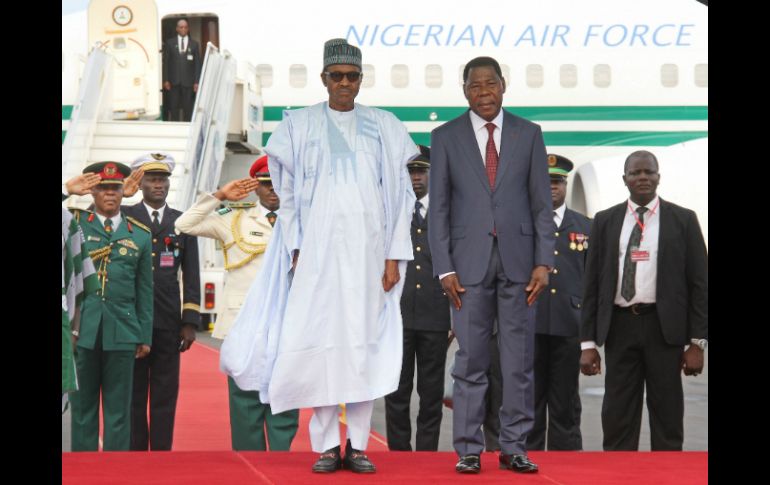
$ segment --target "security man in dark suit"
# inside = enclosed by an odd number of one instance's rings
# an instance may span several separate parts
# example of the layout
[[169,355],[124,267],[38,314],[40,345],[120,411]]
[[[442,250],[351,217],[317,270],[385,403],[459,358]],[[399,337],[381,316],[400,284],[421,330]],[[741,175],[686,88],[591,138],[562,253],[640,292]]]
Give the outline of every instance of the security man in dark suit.
[[[125,212],[151,228],[154,293],[153,352],[146,359],[136,360],[134,370],[131,429],[131,451],[147,451],[171,450],[176,406],[179,388],[180,354],[190,348],[195,339],[195,329],[199,321],[200,283],[197,238],[183,233],[176,235],[173,223],[182,213],[165,204],[170,185],[169,179],[175,164],[173,157],[163,153],[150,153],[137,158],[132,164],[132,169],[144,171],[140,186],[143,194],[143,201],[125,208]],[[180,299],[180,269],[184,297]],[[148,392],[150,413],[149,426],[147,418]]]
[[[198,42],[190,38],[188,22],[184,18],[177,21],[176,29],[177,35],[165,41],[163,48],[163,64],[162,69],[163,88],[167,93],[166,99],[169,115],[166,121],[190,121],[195,97],[197,90],[202,67],[200,48]],[[180,107],[184,114],[179,116]]]
[[77,209],[72,211],[85,236],[83,249],[91,257],[97,272],[99,288],[84,295],[79,329],[71,331],[76,339],[76,360],[79,389],[70,396],[72,407],[72,451],[97,451],[99,444],[99,406],[102,402],[104,423],[103,446],[104,451],[128,451],[130,443],[131,397],[134,363],[147,357],[152,348],[153,287],[150,233],[148,229],[135,219],[121,212],[123,180],[130,174],[130,168],[123,164],[109,161],[93,163],[85,168],[83,173],[98,173],[102,181],[90,190],[94,199],[94,212]]
[[560,155],[548,154],[548,161],[554,217],[554,231],[556,240],[554,265],[549,282],[549,287],[543,294],[537,304],[535,346],[535,423],[528,437],[527,448],[533,450],[547,450],[582,450],[582,439],[580,425],[581,408],[578,383],[580,371],[579,364],[580,355],[579,328],[583,289],[582,282],[588,245],[591,220],[583,215],[566,207],[567,176],[574,166],[570,160]]
[[607,451],[638,451],[644,393],[646,388],[652,451],[682,451],[684,400],[681,374],[697,376],[702,372],[708,335],[708,258],[704,240],[695,212],[661,199],[656,193],[660,178],[658,161],[654,154],[642,150],[631,153],[625,161],[623,180],[630,193],[628,200],[596,214],[591,231],[591,249],[587,258],[580,335],[582,352],[580,359],[581,372],[586,375],[601,373],[601,359],[595,346],[604,344],[607,369],[602,410],[603,448]]
[[407,164],[416,198],[411,228],[414,260],[408,262],[401,302],[404,347],[402,367],[398,389],[385,397],[388,446],[390,450],[411,451],[410,401],[413,387],[415,364],[415,357],[417,364],[417,391],[420,398],[415,447],[416,451],[437,451],[442,413],[442,401],[444,389],[444,375],[450,326],[449,305],[438,278],[433,276],[432,260],[427,235],[428,185],[430,162],[430,148],[420,145],[421,154]]

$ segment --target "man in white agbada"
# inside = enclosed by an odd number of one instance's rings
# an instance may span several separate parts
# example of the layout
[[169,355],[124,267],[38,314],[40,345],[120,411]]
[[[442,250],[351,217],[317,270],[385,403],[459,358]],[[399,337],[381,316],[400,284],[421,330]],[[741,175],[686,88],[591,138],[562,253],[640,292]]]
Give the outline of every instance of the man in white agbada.
[[[420,153],[401,122],[390,113],[353,103],[361,84],[361,50],[342,39],[332,39],[324,45],[324,69],[320,77],[329,94],[329,101],[287,112],[264,149],[269,155],[269,169],[282,206],[262,267],[221,350],[221,369],[233,378],[241,389],[257,390],[268,398],[273,412],[313,406],[310,433],[313,450],[322,454],[313,467],[313,472],[333,472],[344,467],[360,473],[372,473],[376,469],[363,452],[367,445],[374,399],[393,392],[398,386],[402,353],[402,330],[400,304],[406,261],[413,259],[409,228],[415,199],[406,164]],[[348,438],[345,457],[341,459],[337,403],[346,403]]]

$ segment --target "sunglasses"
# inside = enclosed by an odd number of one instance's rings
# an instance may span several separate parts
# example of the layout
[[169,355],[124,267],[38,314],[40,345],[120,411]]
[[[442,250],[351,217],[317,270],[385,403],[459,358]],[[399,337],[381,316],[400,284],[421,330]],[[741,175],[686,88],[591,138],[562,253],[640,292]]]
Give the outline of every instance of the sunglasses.
[[362,73],[357,71],[343,72],[336,71],[332,72],[325,72],[323,73],[336,83],[342,81],[343,77],[347,77],[348,81],[352,82],[356,82],[362,77]]

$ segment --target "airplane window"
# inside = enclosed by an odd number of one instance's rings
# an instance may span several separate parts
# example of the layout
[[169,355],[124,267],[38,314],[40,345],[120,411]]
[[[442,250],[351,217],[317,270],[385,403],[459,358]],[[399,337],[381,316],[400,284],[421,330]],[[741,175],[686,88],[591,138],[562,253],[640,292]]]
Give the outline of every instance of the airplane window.
[[577,69],[576,65],[572,64],[564,64],[560,66],[560,85],[564,88],[572,88],[576,87],[578,81],[577,76]]
[[663,64],[661,67],[661,84],[665,87],[676,87],[678,84],[678,66],[674,64]]
[[439,88],[442,86],[443,78],[442,67],[437,64],[428,64],[425,69],[425,83],[427,87],[432,88]]
[[391,83],[393,87],[400,88],[404,88],[408,86],[409,82],[409,73],[408,66],[401,64],[396,64],[392,66],[391,73]]
[[362,71],[363,72],[362,85],[363,88],[369,88],[375,86],[375,69],[374,65],[368,64],[364,64]]
[[544,86],[544,73],[543,66],[538,64],[531,64],[527,65],[526,72],[526,78],[527,86],[531,88],[538,88]]
[[506,84],[510,84],[510,69],[508,65],[502,63],[501,67],[501,71]]
[[695,64],[695,83],[697,87],[708,87],[708,64]]
[[297,64],[292,64],[290,68],[289,76],[290,86],[296,88],[304,88],[307,84],[307,69],[305,65]]
[[611,82],[611,67],[607,64],[598,64],[594,66],[594,84],[596,87],[605,88],[610,86]]
[[261,82],[261,86],[264,88],[268,88],[272,86],[273,80],[273,70],[271,65],[267,64],[260,64],[256,66],[257,74],[259,75]]

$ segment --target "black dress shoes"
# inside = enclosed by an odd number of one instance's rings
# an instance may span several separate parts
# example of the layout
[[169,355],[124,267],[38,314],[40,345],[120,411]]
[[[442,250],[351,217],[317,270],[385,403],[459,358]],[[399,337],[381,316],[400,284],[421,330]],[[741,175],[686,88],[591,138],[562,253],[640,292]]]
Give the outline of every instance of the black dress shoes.
[[538,466],[529,460],[527,456],[514,454],[509,455],[501,452],[499,456],[499,467],[502,469],[509,469],[521,473],[538,473]]
[[322,454],[312,467],[312,471],[316,473],[332,473],[342,468],[342,461],[340,455],[340,446],[333,447],[335,448],[327,450]]
[[480,459],[479,455],[470,454],[461,457],[457,463],[455,468],[458,473],[469,473],[476,474],[480,472]]
[[345,456],[342,462],[342,467],[350,470],[355,473],[376,473],[376,468],[364,453],[360,450],[353,449],[350,440],[348,440],[346,446]]

